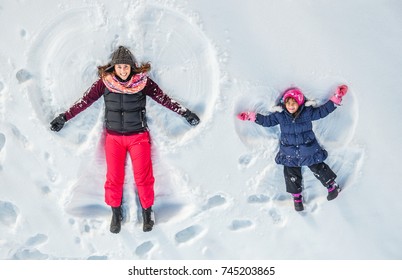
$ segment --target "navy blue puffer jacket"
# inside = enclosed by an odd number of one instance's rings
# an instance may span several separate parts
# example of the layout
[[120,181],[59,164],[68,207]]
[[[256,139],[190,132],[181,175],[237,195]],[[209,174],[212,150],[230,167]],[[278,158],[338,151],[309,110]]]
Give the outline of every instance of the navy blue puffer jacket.
[[281,132],[280,139],[280,149],[275,159],[276,163],[291,167],[308,166],[322,162],[327,158],[328,154],[326,150],[321,147],[317,141],[314,133],[312,129],[312,121],[314,121],[325,117],[336,109],[335,104],[331,101],[328,102],[318,107],[314,107],[301,105],[299,114],[295,117],[285,109],[281,112],[276,112],[265,116],[260,114],[256,114],[256,123],[266,127],[274,126],[279,124]]

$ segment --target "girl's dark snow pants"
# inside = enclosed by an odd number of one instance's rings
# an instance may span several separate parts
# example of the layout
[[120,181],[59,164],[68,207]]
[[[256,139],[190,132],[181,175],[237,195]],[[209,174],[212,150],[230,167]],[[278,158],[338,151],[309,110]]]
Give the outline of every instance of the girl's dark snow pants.
[[[284,166],[284,174],[286,186],[286,190],[288,193],[297,194],[302,192],[302,171],[301,167],[292,167]],[[326,187],[337,177],[335,173],[331,170],[329,166],[323,162],[321,163],[315,164],[308,167],[313,173],[316,178]]]

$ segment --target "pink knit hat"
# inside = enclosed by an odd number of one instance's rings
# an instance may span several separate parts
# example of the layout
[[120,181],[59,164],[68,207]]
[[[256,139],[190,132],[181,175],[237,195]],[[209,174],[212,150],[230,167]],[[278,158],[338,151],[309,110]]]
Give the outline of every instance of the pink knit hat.
[[294,88],[290,88],[285,91],[281,100],[282,103],[286,103],[285,102],[287,98],[291,98],[295,99],[299,106],[303,104],[305,100],[304,96],[300,89],[293,87]]

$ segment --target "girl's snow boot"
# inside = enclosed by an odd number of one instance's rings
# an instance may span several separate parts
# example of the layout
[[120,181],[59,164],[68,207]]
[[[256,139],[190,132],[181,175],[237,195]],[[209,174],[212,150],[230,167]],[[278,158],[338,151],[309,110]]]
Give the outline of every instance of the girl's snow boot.
[[303,211],[304,209],[303,203],[302,200],[302,196],[299,192],[298,194],[292,194],[294,201],[294,206],[296,211]]
[[142,210],[143,220],[143,231],[146,232],[151,231],[153,227],[154,223],[154,222],[152,219],[152,207],[150,207],[146,209],[143,208]]
[[120,232],[121,228],[121,222],[123,219],[121,208],[121,206],[117,207],[112,207],[112,212],[113,214],[110,226],[110,230],[111,232],[116,234]]
[[338,184],[334,181],[330,183],[327,188],[328,191],[327,200],[330,201],[336,198],[337,197],[340,190]]

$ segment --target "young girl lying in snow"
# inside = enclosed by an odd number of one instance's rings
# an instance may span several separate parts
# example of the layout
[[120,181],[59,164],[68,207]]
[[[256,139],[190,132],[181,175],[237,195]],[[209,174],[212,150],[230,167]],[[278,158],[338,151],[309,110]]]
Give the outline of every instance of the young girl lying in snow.
[[337,176],[324,161],[328,155],[327,151],[319,146],[312,128],[312,122],[325,117],[336,109],[341,104],[342,98],[347,92],[348,88],[346,85],[342,85],[337,88],[335,93],[328,102],[318,107],[306,106],[304,96],[300,89],[296,88],[287,89],[282,96],[281,101],[282,111],[273,113],[266,116],[255,112],[242,112],[237,116],[240,120],[247,121],[252,121],[265,127],[269,127],[280,125],[280,149],[275,159],[276,163],[284,166],[284,174],[287,192],[293,194],[295,210],[300,211],[304,210],[302,198],[302,172],[301,167],[306,166],[312,171],[314,175],[328,190],[327,201],[335,199],[338,195],[340,189],[335,180]]

